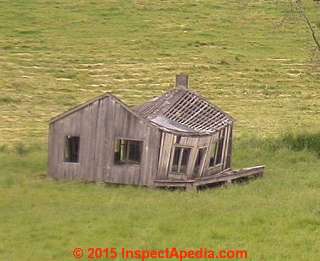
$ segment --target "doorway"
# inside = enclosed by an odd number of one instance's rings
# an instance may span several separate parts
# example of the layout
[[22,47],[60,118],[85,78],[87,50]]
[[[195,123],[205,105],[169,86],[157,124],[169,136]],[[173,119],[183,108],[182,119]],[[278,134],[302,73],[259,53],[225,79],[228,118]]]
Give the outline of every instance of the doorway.
[[195,163],[193,171],[193,177],[200,177],[202,175],[203,167],[205,159],[205,156],[207,151],[207,147],[201,147],[203,148],[199,148],[197,154]]

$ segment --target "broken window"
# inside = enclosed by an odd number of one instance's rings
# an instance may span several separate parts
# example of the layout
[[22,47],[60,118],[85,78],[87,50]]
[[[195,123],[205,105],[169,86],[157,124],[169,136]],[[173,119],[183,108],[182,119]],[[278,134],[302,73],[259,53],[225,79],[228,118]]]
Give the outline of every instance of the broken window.
[[116,164],[139,164],[141,161],[142,145],[142,141],[133,140],[121,139],[117,139],[115,143],[114,160]]
[[191,150],[191,148],[182,147],[178,146],[175,146],[174,151],[174,153],[172,161],[171,171],[172,173],[181,174],[186,174],[189,158]]
[[203,147],[205,148],[199,148],[197,155],[196,162],[195,160],[194,172],[194,176],[200,176],[202,168],[204,161],[205,156],[207,148]]
[[65,144],[64,157],[64,161],[67,162],[72,162],[76,163],[79,162],[79,153],[80,137],[78,136],[66,136],[65,139]]
[[222,153],[223,149],[224,137],[223,137],[216,141],[211,148],[210,156],[209,167],[213,167],[222,163]]

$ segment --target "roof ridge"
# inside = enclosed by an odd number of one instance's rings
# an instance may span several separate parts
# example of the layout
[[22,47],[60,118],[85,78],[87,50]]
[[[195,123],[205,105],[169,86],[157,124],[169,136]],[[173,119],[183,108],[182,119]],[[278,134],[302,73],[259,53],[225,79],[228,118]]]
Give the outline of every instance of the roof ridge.
[[101,99],[103,99],[109,96],[115,97],[111,92],[107,92],[103,94],[93,98],[80,104],[73,107],[64,112],[61,113],[51,118],[49,122],[50,122],[50,124],[75,112],[83,108],[88,106],[93,103]]

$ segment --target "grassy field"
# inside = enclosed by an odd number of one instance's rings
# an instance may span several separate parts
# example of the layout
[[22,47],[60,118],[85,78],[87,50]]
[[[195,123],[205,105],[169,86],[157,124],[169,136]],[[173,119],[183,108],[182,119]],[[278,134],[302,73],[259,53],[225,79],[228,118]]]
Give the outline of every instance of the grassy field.
[[267,176],[245,185],[235,185],[227,189],[209,190],[198,193],[176,192],[130,187],[122,187],[56,182],[46,179],[45,151],[33,150],[19,154],[9,154],[2,152],[0,158],[2,165],[0,172],[0,228],[0,260],[72,260],[72,250],[76,247],[117,247],[155,249],[168,247],[189,248],[206,247],[216,249],[247,249],[250,260],[318,260],[320,255],[319,243],[320,221],[320,198],[319,159],[312,148],[292,150],[292,146],[299,144],[295,138],[288,143],[280,139],[266,141],[249,139],[236,144],[235,163],[238,167],[264,162],[268,168]]
[[[318,260],[320,256],[320,185],[319,166],[320,75],[319,64],[313,58],[313,44],[310,34],[299,16],[291,11],[289,1],[97,1],[47,1],[43,0],[11,1],[1,0],[0,5],[0,260],[74,260],[71,254],[73,247],[103,247],[107,246],[150,249],[168,247],[193,248],[200,247],[248,249],[250,260]],[[247,185],[197,193],[170,192],[137,188],[53,182],[46,177],[47,147],[47,129],[49,119],[71,107],[110,90],[130,105],[136,105],[165,92],[173,86],[175,75],[181,72],[189,73],[192,88],[227,111],[237,119],[234,167],[242,167],[264,163],[267,168],[267,176]],[[319,26],[319,8],[311,0],[306,2],[306,9],[315,25]]]

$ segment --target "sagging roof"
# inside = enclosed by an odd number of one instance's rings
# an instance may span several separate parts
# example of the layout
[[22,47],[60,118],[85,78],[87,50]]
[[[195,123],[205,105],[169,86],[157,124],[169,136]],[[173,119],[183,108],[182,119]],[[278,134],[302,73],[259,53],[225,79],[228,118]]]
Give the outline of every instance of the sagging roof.
[[219,130],[232,123],[235,120],[229,115],[216,106],[210,103],[201,96],[185,88],[175,88],[161,96],[150,101],[140,106],[134,108],[137,114],[163,128],[174,131],[187,132],[187,133],[210,134]]

